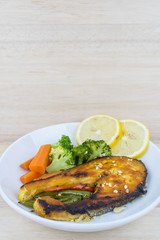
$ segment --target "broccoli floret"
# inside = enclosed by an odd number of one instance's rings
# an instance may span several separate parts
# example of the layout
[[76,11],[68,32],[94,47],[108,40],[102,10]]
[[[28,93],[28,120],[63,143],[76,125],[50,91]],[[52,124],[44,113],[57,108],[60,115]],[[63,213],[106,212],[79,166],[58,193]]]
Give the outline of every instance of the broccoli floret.
[[61,139],[59,141],[59,145],[69,150],[70,150],[73,148],[73,144],[72,146],[71,141],[69,137],[65,135],[62,135]]
[[69,137],[65,135],[62,135],[61,139],[56,143],[52,144],[52,148],[54,148],[58,146],[60,146],[69,150],[70,150],[74,147],[73,146]]
[[51,151],[49,155],[51,160],[52,157],[52,162],[46,169],[48,173],[50,173],[61,170],[66,170],[75,166],[75,165],[72,152],[69,150],[59,145],[60,146],[55,146],[51,148]]
[[77,146],[72,149],[74,160],[77,166],[78,165],[79,165],[89,161],[98,157],[109,156],[111,155],[111,150],[109,146],[109,145],[106,144],[105,141],[101,140],[97,141],[93,140],[86,140],[86,141],[82,143],[82,145]]
[[75,165],[79,165],[87,161],[90,155],[90,150],[88,146],[84,146],[80,145],[75,147],[72,149],[72,151],[73,155],[75,163],[77,164]]
[[98,157],[110,156],[111,154],[111,150],[109,146],[109,144],[108,146],[104,140],[97,140],[99,141],[89,139],[82,143],[82,146],[86,147],[87,146],[90,150],[90,155],[88,159],[87,158],[87,162]]
[[73,146],[69,137],[65,135],[62,135],[61,139],[57,142],[53,144],[52,144],[50,153],[49,154],[49,160],[52,161],[50,165],[46,168],[47,172],[50,173],[61,170],[66,170],[75,166],[73,155],[71,151],[71,150],[73,147]]

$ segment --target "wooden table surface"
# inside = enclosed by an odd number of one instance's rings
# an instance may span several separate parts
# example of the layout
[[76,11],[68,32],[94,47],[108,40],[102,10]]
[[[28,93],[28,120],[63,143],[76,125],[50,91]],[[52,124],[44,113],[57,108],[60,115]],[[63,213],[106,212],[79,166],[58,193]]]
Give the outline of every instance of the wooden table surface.
[[[9,145],[18,138],[35,129],[58,123],[80,121],[90,115],[98,113],[105,113],[120,119],[125,118],[137,119],[147,125],[150,130],[152,141],[160,147],[160,113],[159,109],[160,103],[160,13],[160,0],[148,0],[132,1],[122,0],[100,1],[94,0],[90,1],[56,0],[13,0],[0,0],[0,124],[0,154],[2,154]],[[134,222],[113,230],[91,233],[73,233],[50,229],[31,221],[15,212],[0,197],[0,239],[26,240],[57,239],[67,240],[94,239],[121,239],[125,240],[132,239],[151,240],[160,238],[160,205],[148,214]]]

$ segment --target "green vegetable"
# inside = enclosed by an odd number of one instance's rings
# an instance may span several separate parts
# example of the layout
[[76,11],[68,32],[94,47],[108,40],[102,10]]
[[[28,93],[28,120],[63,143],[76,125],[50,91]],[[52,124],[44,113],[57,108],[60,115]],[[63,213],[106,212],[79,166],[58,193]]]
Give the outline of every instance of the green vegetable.
[[[67,196],[63,198],[57,199],[60,201],[64,203],[69,204],[75,203],[82,200],[82,197],[77,195],[78,196]],[[33,208],[33,203],[34,205],[35,200],[29,200],[31,201],[27,201],[23,203],[22,204],[28,207]]]
[[82,200],[82,197],[80,196],[75,196],[73,197],[66,197],[65,199],[63,198],[60,200],[61,202],[69,204],[72,204]]
[[27,201],[23,203],[22,204],[28,207],[33,208],[33,204],[34,204],[36,198],[46,196],[52,197],[59,200],[60,201],[64,203],[71,204],[80,201],[85,198],[89,198],[91,196],[91,192],[87,191],[73,190],[61,190],[63,191],[47,192],[42,192],[42,193],[35,196],[33,200]]
[[75,165],[72,152],[69,150],[61,146],[56,146],[58,147],[51,148],[50,157],[52,156],[52,161],[50,165],[46,168],[47,172],[50,173],[61,170],[66,170],[75,166]]
[[35,198],[41,197],[44,196],[49,196],[54,198],[58,198],[58,199],[68,196],[68,197],[81,196],[83,198],[87,198],[91,196],[91,192],[87,191],[75,190],[60,190],[62,191],[48,192],[43,192],[35,196]]
[[110,145],[107,145],[105,141],[101,140],[96,141],[94,140],[89,139],[82,143],[83,144],[75,147],[71,150],[73,154],[74,160],[77,166],[78,165],[79,165],[89,161],[98,157],[109,156],[111,155],[111,150],[109,146]]
[[90,150],[88,146],[79,145],[79,146],[74,147],[72,150],[73,155],[74,159],[74,160],[77,166],[78,165],[83,164],[85,161],[86,163],[89,158],[91,153],[90,154]]
[[58,193],[60,192],[56,191],[54,192],[43,192],[39,194],[34,197],[35,198],[46,196],[51,196],[49,197],[57,198],[58,197]]
[[74,147],[73,146],[69,137],[65,135],[62,135],[61,139],[59,141],[59,145],[69,150],[70,150]]
[[91,196],[91,192],[87,191],[75,190],[60,190],[62,191],[57,191],[58,194],[61,194],[61,196],[67,196],[65,195],[72,196],[70,195],[77,196],[82,196],[82,198],[87,198]]
[[69,137],[65,135],[62,135],[61,139],[57,142],[51,145],[52,148],[57,148],[55,147],[60,146],[69,150],[70,150],[74,147],[73,146]]
[[34,205],[35,200],[29,200],[31,201],[27,201],[23,203],[22,204],[28,207],[33,208],[33,203]]
[[51,150],[49,154],[49,159],[51,163],[46,169],[47,172],[50,173],[61,170],[61,171],[66,170],[75,166],[77,166],[84,163],[97,158],[98,157],[110,156],[111,154],[111,150],[104,140],[97,140],[99,141],[89,139],[82,143],[83,144],[75,147],[74,148],[69,137],[64,135],[62,135],[61,139],[56,143],[51,145]]
[[56,143],[51,145],[51,150],[49,154],[49,159],[51,162],[51,163],[46,169],[47,172],[50,173],[61,170],[66,170],[75,166],[75,164],[72,152],[71,153],[71,148],[72,150],[73,146],[69,137],[64,135],[62,135],[61,139]]
[[108,146],[104,140],[99,140],[97,141],[89,139],[82,143],[82,146],[86,147],[87,146],[90,150],[90,155],[88,159],[87,158],[87,162],[93,159],[96,159],[98,157],[110,156],[111,154],[111,150],[109,146],[109,144]]

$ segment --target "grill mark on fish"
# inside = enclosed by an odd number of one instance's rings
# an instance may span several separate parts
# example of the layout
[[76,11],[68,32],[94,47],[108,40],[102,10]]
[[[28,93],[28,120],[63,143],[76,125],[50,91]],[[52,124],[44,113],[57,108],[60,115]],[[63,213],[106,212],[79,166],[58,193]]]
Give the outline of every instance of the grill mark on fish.
[[59,212],[63,211],[67,211],[69,213],[74,215],[78,213],[79,214],[83,214],[87,213],[88,214],[86,210],[84,209],[86,208],[82,209],[77,209],[73,208],[72,203],[71,205],[67,204],[65,206],[61,205],[56,205],[48,204],[45,200],[41,199],[38,199],[39,204],[42,206],[44,211],[45,211],[46,215],[47,215],[52,211]]
[[84,172],[77,172],[70,176],[78,178],[80,177],[84,177],[88,176],[88,172],[82,171]]

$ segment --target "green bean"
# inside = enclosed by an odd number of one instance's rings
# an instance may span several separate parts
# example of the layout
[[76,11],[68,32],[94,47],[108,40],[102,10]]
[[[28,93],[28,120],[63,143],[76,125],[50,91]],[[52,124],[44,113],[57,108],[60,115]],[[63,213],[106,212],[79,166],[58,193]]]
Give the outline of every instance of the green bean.
[[82,196],[82,198],[87,198],[91,196],[91,192],[87,191],[75,190],[60,190],[62,191],[58,191],[60,192],[58,193],[62,195],[60,196],[67,195]]
[[35,196],[35,198],[45,196],[49,196],[51,197],[60,199],[64,197],[69,195],[70,196],[81,196],[83,198],[87,198],[91,196],[91,192],[87,191],[75,190],[60,190],[62,191],[48,192],[43,192]]
[[[55,198],[55,199],[58,198],[58,200],[64,203],[70,204],[75,203],[82,200],[84,198],[88,197],[89,195],[90,194],[86,194],[82,193],[84,191],[72,190],[74,191],[70,190],[65,190],[63,191],[59,191],[59,192],[55,194],[55,192],[44,192],[40,194],[35,196],[35,198],[46,196],[49,196]],[[35,199],[33,200],[27,201],[23,203],[22,204],[28,207],[33,208],[33,205],[35,201]],[[81,193],[79,193],[80,191]]]
[[91,196],[91,192],[87,191],[75,190],[60,190],[62,191],[48,192],[43,192],[35,196],[33,200],[27,201],[23,203],[22,204],[28,207],[33,208],[33,205],[36,198],[40,197],[47,196],[57,199],[62,202],[65,203],[69,204],[77,202],[85,198],[87,198]]
[[36,198],[44,196],[49,196],[54,197],[58,196],[59,192],[57,191],[53,192],[43,192],[35,196],[34,198]]
[[35,200],[29,200],[31,201],[26,201],[23,203],[22,204],[28,207],[33,208],[33,203],[34,205]]
[[72,204],[78,202],[82,200],[82,197],[80,196],[76,196],[72,197],[69,197],[64,200],[65,199],[60,199],[61,202],[68,204]]

